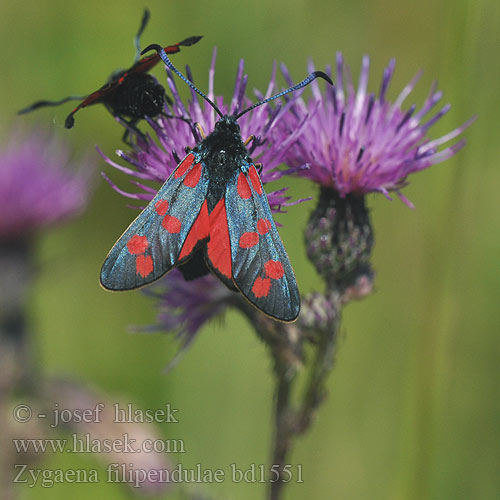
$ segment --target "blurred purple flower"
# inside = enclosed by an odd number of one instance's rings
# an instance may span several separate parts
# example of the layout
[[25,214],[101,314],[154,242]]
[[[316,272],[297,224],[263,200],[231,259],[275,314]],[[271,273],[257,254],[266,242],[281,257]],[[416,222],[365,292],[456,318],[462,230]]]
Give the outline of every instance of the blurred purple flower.
[[[93,459],[100,459],[107,467],[107,477],[113,482],[128,484],[134,493],[130,498],[147,497],[162,495],[172,487],[172,482],[166,479],[170,477],[173,465],[168,454],[155,448],[143,449],[148,452],[140,453],[141,447],[149,443],[153,444],[162,441],[160,430],[153,422],[141,422],[140,419],[117,418],[118,407],[125,409],[130,405],[136,411],[141,411],[134,401],[119,401],[102,392],[83,383],[63,378],[45,380],[37,400],[44,405],[45,409],[57,407],[64,409],[69,418],[60,421],[57,429],[51,429],[52,433],[64,431],[71,433],[72,439],[82,442],[87,440],[91,443],[119,443],[126,435],[130,440],[130,446],[137,452],[133,453],[127,447],[119,446],[104,447],[100,446],[92,446],[92,452],[87,455]],[[97,410],[99,410],[98,418],[81,418],[81,416]]]
[[[357,91],[355,90],[341,53],[337,53],[336,69],[337,75],[336,87],[328,87],[322,93],[316,81],[312,83],[313,96],[307,103],[302,99],[294,100],[287,118],[278,124],[279,132],[285,136],[295,130],[305,117],[311,116],[299,140],[286,149],[285,163],[295,169],[308,164],[309,169],[300,169],[298,173],[324,186],[333,188],[344,198],[348,193],[363,195],[374,191],[383,193],[389,199],[389,191],[395,191],[408,206],[413,205],[398,191],[407,184],[406,179],[408,175],[450,158],[466,143],[463,139],[440,150],[440,146],[456,138],[474,121],[475,117],[449,133],[431,141],[427,136],[428,129],[451,108],[447,105],[425,122],[423,117],[441,100],[442,94],[434,84],[422,107],[417,112],[415,104],[405,111],[401,107],[420,77],[420,72],[405,86],[393,104],[386,100],[386,94],[395,66],[395,60],[391,60],[384,72],[378,96],[373,93],[367,94],[367,87],[369,71],[369,56],[364,56]],[[283,64],[282,71],[287,81],[291,81],[288,71]],[[331,74],[331,68],[327,68],[327,73]]]
[[[179,95],[173,75],[168,69],[168,84],[173,95],[173,104],[166,104],[166,116],[161,116],[155,121],[147,119],[157,136],[158,144],[148,135],[142,136],[131,130],[136,140],[135,150],[129,153],[118,149],[117,155],[128,162],[131,166],[122,166],[113,161],[98,149],[101,155],[108,164],[132,177],[131,182],[142,191],[131,193],[123,190],[105,176],[115,191],[129,198],[150,201],[158,190],[145,185],[142,181],[152,181],[163,184],[179,163],[179,157],[184,157],[184,147],[194,147],[201,139],[195,123],[199,124],[207,136],[213,130],[218,117],[213,108],[204,101],[200,104],[198,97],[193,90],[190,102],[185,106]],[[291,171],[275,170],[283,162],[287,149],[300,135],[306,123],[303,119],[292,132],[280,133],[276,127],[286,115],[288,104],[283,110],[279,103],[274,107],[270,104],[265,104],[244,115],[238,121],[243,139],[253,135],[256,139],[250,143],[249,150],[253,160],[263,164],[261,179],[264,184],[278,179]],[[208,97],[213,100],[224,114],[239,112],[253,103],[245,94],[248,77],[244,72],[244,61],[240,61],[236,77],[233,96],[230,103],[224,103],[224,98],[220,96],[214,97],[214,82],[216,55],[215,48],[209,73]],[[269,202],[274,212],[279,212],[283,207],[294,204],[286,194],[287,187],[276,191],[267,193]],[[276,73],[274,69],[265,97],[269,97],[276,87]],[[273,134],[274,141],[268,141],[269,134]],[[193,80],[189,68],[187,69],[188,76]]]
[[45,131],[38,129],[29,134],[16,130],[7,138],[0,154],[0,198],[2,202],[2,214],[0,218],[0,238],[6,240],[23,237],[37,230],[76,215],[81,212],[86,205],[89,196],[88,181],[92,169],[90,162],[86,160],[75,163],[69,169],[70,153],[68,146]]

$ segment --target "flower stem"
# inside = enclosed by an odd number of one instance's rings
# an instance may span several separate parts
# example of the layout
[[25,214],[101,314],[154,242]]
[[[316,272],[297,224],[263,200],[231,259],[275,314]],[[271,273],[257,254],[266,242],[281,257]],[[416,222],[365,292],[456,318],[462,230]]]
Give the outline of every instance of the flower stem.
[[5,240],[0,239],[0,271],[2,275],[2,281],[0,285],[0,367],[0,393],[5,395],[13,391],[25,391],[31,386],[33,381],[32,372],[31,351],[26,321],[26,306],[33,275],[32,256],[32,240],[21,239]]
[[274,423],[275,427],[272,457],[272,466],[276,467],[277,477],[273,477],[270,486],[269,496],[270,500],[279,500],[282,489],[285,484],[283,475],[284,475],[283,469],[286,463],[288,454],[291,446],[294,433],[293,428],[293,416],[291,402],[291,391],[295,376],[291,379],[284,374],[277,375],[276,392],[276,401]]
[[275,370],[276,378],[275,428],[272,459],[272,464],[279,475],[271,482],[269,500],[279,500],[284,486],[289,479],[288,474],[284,474],[284,468],[288,462],[288,458],[295,437],[306,432],[310,427],[314,419],[314,414],[324,399],[326,391],[325,386],[326,378],[333,365],[339,320],[340,316],[336,315],[336,319],[330,326],[328,330],[321,332],[320,338],[315,347],[314,359],[306,388],[298,404],[294,407],[292,399],[292,389],[296,379],[296,372],[290,377],[285,370]]
[[[301,315],[296,323],[288,324],[277,322],[266,317],[244,302],[239,303],[239,307],[251,321],[260,337],[269,347],[274,361],[275,387],[274,430],[271,459],[272,475],[270,479],[269,500],[280,500],[286,483],[291,480],[285,468],[289,464],[289,458],[295,437],[306,432],[312,424],[315,411],[324,399],[326,378],[333,365],[337,334],[340,322],[340,313],[341,300],[338,293],[329,291],[325,295],[317,293],[305,298]],[[298,402],[294,403],[293,396],[297,375],[304,363],[303,346],[305,340],[310,340],[314,347],[314,355],[306,388]]]
[[10,404],[12,397],[22,394],[33,393],[33,389],[36,379],[26,319],[26,307],[28,291],[31,284],[33,271],[31,261],[31,242],[23,239],[6,241],[0,239],[0,271],[2,278],[0,285],[0,426],[4,431],[0,437],[0,487],[2,491],[2,498],[12,500],[16,498],[17,494],[13,487],[11,473],[13,469],[12,458],[12,444],[9,430],[12,426],[10,419]]
[[312,422],[315,410],[320,406],[324,399],[326,394],[326,378],[333,366],[337,335],[340,324],[340,314],[338,314],[330,329],[322,334],[319,342],[316,347],[315,357],[309,377],[307,385],[302,398],[298,416],[298,422],[299,432],[303,433],[308,429]]

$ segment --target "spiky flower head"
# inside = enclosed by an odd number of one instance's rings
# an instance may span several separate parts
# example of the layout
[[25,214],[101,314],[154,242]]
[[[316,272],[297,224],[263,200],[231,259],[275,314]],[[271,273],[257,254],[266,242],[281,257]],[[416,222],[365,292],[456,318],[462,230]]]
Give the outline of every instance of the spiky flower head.
[[70,151],[69,146],[44,130],[36,129],[29,133],[16,130],[5,140],[0,155],[0,198],[2,202],[2,213],[0,217],[0,240],[13,240],[29,236],[36,231],[76,215],[81,212],[86,205],[89,194],[89,178],[94,166],[89,159],[76,162],[70,160]]
[[[420,77],[420,72],[405,86],[393,104],[385,97],[395,68],[395,61],[391,60],[384,73],[378,94],[368,93],[369,57],[363,58],[357,91],[352,83],[349,70],[344,64],[342,55],[338,52],[336,63],[336,87],[327,87],[323,93],[316,83],[312,83],[312,96],[307,102],[301,98],[293,100],[287,118],[279,123],[280,133],[292,132],[306,117],[310,117],[299,139],[292,144],[285,154],[285,161],[290,167],[298,169],[297,173],[319,184],[320,192],[318,204],[309,221],[306,231],[306,244],[308,256],[318,271],[331,287],[352,291],[356,283],[370,283],[374,277],[369,265],[374,239],[370,219],[364,196],[372,192],[380,192],[390,199],[390,192],[394,191],[409,207],[413,205],[399,191],[407,184],[407,176],[453,156],[465,143],[464,138],[450,145],[451,141],[461,134],[473,119],[440,138],[430,139],[427,132],[451,107],[447,104],[431,117],[427,116],[440,100],[443,94],[433,85],[425,102],[419,109],[414,104],[404,110],[403,105]],[[286,67],[281,67],[286,80],[291,80]],[[325,71],[331,75],[331,67]],[[371,289],[370,285],[361,288]]]
[[[425,102],[418,110],[415,104],[404,110],[403,104],[412,91],[420,77],[420,72],[405,86],[393,103],[386,99],[386,95],[395,67],[395,60],[391,60],[384,73],[378,94],[367,92],[369,69],[369,56],[363,57],[357,92],[355,89],[341,53],[337,53],[336,68],[336,87],[327,87],[322,93],[316,82],[312,83],[313,96],[307,103],[302,99],[296,99],[291,107],[291,112],[279,125],[286,132],[292,131],[307,115],[311,117],[299,139],[286,152],[285,163],[293,167],[308,165],[310,169],[300,169],[298,173],[324,186],[333,188],[344,198],[347,194],[364,195],[371,192],[380,192],[390,199],[389,191],[394,191],[407,205],[412,206],[399,190],[406,185],[407,176],[451,157],[465,145],[464,138],[449,146],[450,142],[461,134],[474,118],[440,138],[432,139],[428,138],[428,131],[451,107],[447,104],[431,117],[426,117],[442,98],[442,93],[433,85]],[[291,80],[286,67],[281,68],[286,79]],[[331,68],[327,68],[326,72],[331,74]]]

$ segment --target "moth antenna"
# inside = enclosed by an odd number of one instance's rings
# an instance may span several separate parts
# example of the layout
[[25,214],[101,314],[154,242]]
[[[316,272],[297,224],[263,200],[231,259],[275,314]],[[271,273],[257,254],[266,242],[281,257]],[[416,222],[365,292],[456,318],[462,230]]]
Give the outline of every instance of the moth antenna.
[[134,39],[134,45],[136,49],[136,52],[134,60],[134,65],[139,60],[141,53],[140,42],[140,38],[146,27],[149,21],[150,15],[150,11],[146,8],[143,15],[139,29]]
[[78,107],[73,110],[73,111],[69,113],[65,120],[65,128],[69,129],[73,128],[75,119],[73,115],[81,108],[79,107]]
[[69,96],[65,98],[58,101],[51,101],[41,100],[36,102],[29,106],[18,111],[18,114],[24,114],[35,110],[41,107],[56,106],[60,105],[68,101],[73,100],[81,100],[85,98],[85,96]]
[[238,120],[240,117],[254,108],[273,100],[291,92],[298,90],[306,86],[314,80],[319,77],[325,80],[333,86],[333,82],[329,76],[325,73],[321,71],[315,71],[307,76],[306,78],[297,84],[270,97],[260,101],[252,105],[234,117]]
[[182,46],[190,46],[196,43],[204,37],[202,36],[191,36],[193,37],[189,37],[182,41],[177,44],[177,45]]
[[211,100],[204,94],[172,64],[165,51],[160,45],[156,44],[151,44],[142,51],[141,54],[142,55],[151,50],[155,50],[159,54],[165,65],[178,75],[178,76],[206,101],[210,104],[220,117],[224,117],[222,113],[212,100]]

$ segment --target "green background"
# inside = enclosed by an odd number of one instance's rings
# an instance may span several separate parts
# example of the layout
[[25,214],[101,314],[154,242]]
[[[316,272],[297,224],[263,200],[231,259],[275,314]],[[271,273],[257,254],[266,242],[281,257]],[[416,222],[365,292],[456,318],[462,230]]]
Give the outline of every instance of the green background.
[[[356,81],[363,53],[372,56],[369,90],[377,92],[384,67],[393,56],[398,62],[389,94],[393,99],[421,67],[425,74],[407,103],[422,103],[434,78],[453,109],[431,129],[431,137],[439,137],[477,113],[479,120],[466,131],[468,145],[457,156],[414,177],[403,193],[416,204],[416,210],[374,194],[368,198],[377,239],[373,262],[377,272],[375,294],[346,308],[335,368],[329,379],[329,395],[311,432],[299,440],[290,461],[303,466],[304,483],[288,485],[285,499],[492,499],[500,496],[499,299],[500,293],[499,169],[500,3],[496,0],[387,0],[257,1],[253,2],[149,0],[152,17],[141,43],[172,43],[191,35],[204,34],[202,42],[174,57],[178,67],[189,61],[199,86],[204,89],[213,46],[218,46],[216,93],[231,96],[238,59],[244,58],[250,89],[266,87],[274,60],[286,62],[295,80],[304,77],[309,56],[320,67],[333,62],[336,51],[342,50]],[[160,429],[164,437],[183,438],[187,453],[173,458],[190,467],[197,463],[210,469],[268,463],[271,427],[272,382],[270,357],[241,314],[229,310],[224,321],[207,324],[178,367],[166,377],[161,371],[176,348],[171,335],[129,335],[127,325],[153,323],[155,312],[150,301],[139,293],[107,294],[98,285],[98,274],[103,258],[132,216],[123,199],[100,181],[88,211],[79,219],[40,238],[37,257],[40,268],[28,309],[39,363],[45,375],[68,374],[143,408],[159,408],[168,401],[179,410],[180,424]],[[102,106],[79,112],[73,131],[62,128],[69,106],[41,111],[17,120],[14,112],[35,100],[88,92],[100,86],[114,68],[128,66],[133,58],[132,40],[145,4],[125,1],[26,0],[22,2],[3,1],[0,6],[0,101],[3,132],[16,121],[49,123],[81,151],[97,143],[110,156],[120,146],[121,132]],[[303,294],[322,286],[304,255],[301,233],[313,204],[295,206],[277,219],[286,226],[281,231]],[[115,485],[65,485],[44,489],[18,488],[23,499],[129,498],[127,491]],[[226,483],[206,487],[216,498],[263,499],[264,485]],[[97,467],[90,457],[52,456],[47,467]],[[315,194],[315,188],[303,180],[292,184],[296,196]],[[124,186],[127,180],[100,162],[99,167]],[[162,80],[164,73],[159,66],[153,73]]]

